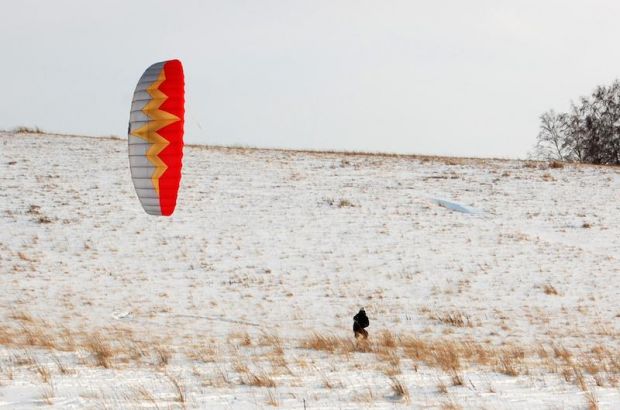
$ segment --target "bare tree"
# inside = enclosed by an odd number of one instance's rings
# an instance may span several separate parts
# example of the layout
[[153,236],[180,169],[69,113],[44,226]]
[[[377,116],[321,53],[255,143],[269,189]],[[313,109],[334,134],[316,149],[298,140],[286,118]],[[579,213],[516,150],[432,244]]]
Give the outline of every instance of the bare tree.
[[563,161],[568,160],[570,155],[570,147],[567,141],[567,137],[568,125],[567,121],[568,117],[566,114],[558,114],[553,109],[540,116],[541,123],[535,150],[536,156],[542,159],[555,159]]
[[581,97],[578,104],[572,103],[570,113],[557,113],[552,110],[540,116],[541,123],[534,154],[540,158],[585,162],[599,164],[620,164],[620,83],[617,79],[611,86],[598,86],[589,98]]

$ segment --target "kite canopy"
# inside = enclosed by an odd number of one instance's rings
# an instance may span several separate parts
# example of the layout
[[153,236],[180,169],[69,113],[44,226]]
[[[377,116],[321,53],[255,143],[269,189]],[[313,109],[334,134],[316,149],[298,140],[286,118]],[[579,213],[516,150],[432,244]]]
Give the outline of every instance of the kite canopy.
[[174,212],[181,175],[183,150],[184,104],[184,77],[182,63],[178,60],[171,60],[154,64],[147,69],[140,79],[134,92],[129,122],[128,139],[129,159],[133,183],[143,208],[148,214],[169,216]]

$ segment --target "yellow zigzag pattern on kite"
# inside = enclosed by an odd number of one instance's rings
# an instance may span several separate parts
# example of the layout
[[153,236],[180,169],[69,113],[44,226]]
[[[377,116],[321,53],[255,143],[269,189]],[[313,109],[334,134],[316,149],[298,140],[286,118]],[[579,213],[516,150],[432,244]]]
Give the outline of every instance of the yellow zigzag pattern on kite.
[[132,134],[152,144],[146,154],[146,156],[155,167],[152,177],[152,181],[155,191],[159,196],[159,179],[168,168],[158,155],[170,142],[157,133],[159,130],[181,119],[170,113],[159,109],[161,105],[165,102],[168,96],[158,89],[159,85],[165,80],[165,73],[163,67],[158,77],[146,90],[152,98],[144,107],[142,111],[152,120],[133,132]]

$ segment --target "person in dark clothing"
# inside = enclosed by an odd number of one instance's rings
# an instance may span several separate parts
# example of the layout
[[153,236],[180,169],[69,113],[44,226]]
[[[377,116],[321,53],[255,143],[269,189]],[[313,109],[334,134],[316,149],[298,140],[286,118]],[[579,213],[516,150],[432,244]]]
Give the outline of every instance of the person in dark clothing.
[[364,309],[365,308],[361,308],[359,312],[353,317],[354,322],[353,327],[354,335],[356,339],[361,336],[364,340],[368,338],[368,332],[364,329],[369,326],[369,320]]

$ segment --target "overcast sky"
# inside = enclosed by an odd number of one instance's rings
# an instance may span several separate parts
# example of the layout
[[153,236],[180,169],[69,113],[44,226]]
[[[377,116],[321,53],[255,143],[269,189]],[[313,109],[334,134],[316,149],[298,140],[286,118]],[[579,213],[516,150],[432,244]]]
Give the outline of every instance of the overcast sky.
[[210,1],[19,1],[3,1],[0,29],[1,69],[0,127],[37,126],[50,131],[95,135],[125,135],[133,90],[142,72],[153,62],[174,58],[182,59],[186,75],[186,142],[196,143],[277,147],[359,150],[478,156],[524,157],[535,142],[539,115],[548,109],[567,110],[571,100],[591,92],[596,85],[613,82],[620,71],[620,1],[578,1],[484,1],[296,0]]

